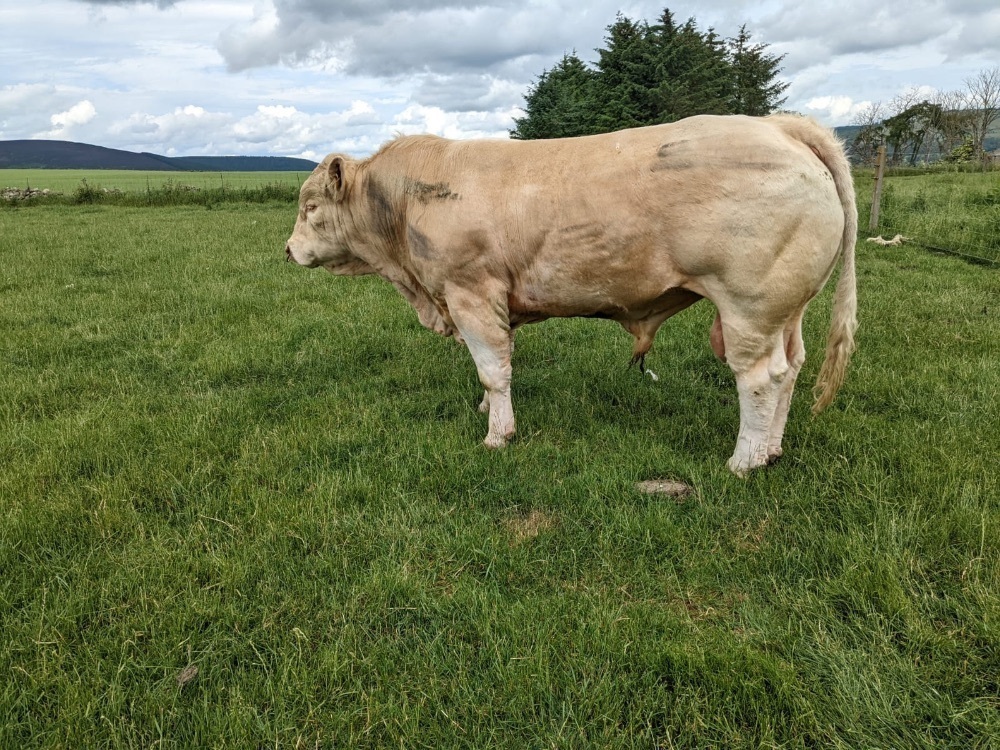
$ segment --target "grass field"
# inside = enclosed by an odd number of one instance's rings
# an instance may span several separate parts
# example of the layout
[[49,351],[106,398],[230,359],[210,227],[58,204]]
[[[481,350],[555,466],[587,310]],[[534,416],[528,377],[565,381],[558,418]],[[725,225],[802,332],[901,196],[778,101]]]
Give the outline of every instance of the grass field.
[[164,185],[179,185],[195,187],[202,189],[221,189],[250,188],[273,184],[290,185],[299,187],[307,176],[307,172],[183,172],[157,171],[113,170],[0,169],[0,188],[8,187],[45,189],[68,194],[73,193],[84,180],[93,187],[132,192],[161,189]]
[[[228,205],[155,208],[47,205],[0,209],[0,717],[0,748],[211,747],[990,748],[1000,746],[1000,280],[996,271],[914,248],[859,246],[860,345],[845,387],[831,409],[814,420],[807,411],[829,313],[829,290],[811,308],[805,333],[810,355],[793,405],[782,462],[741,481],[725,470],[739,420],[733,378],[708,347],[712,309],[704,302],[667,322],[648,361],[659,383],[626,368],[632,340],[606,321],[551,321],[519,332],[514,387],[520,437],[502,453],[482,449],[481,389],[467,351],[424,330],[399,295],[377,278],[342,279],[281,262],[294,207]],[[661,477],[683,480],[694,492],[680,500],[639,494],[635,481]]]
[[[1000,266],[1000,171],[985,172],[942,172],[893,174],[887,177],[883,193],[878,231],[889,236],[899,233],[927,246],[979,258]],[[871,170],[864,170],[857,177],[863,231],[867,229],[870,212],[873,177]]]

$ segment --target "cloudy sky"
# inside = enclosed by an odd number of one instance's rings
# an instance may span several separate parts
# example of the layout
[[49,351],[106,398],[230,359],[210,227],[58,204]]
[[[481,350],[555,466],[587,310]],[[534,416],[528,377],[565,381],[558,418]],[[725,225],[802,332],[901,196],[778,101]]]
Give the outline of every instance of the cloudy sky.
[[722,0],[644,2],[634,0],[66,0],[3,0],[0,10],[0,139],[52,138],[169,155],[235,154],[300,156],[317,159],[334,150],[363,156],[397,133],[431,132],[455,138],[505,137],[531,80],[573,49],[585,60],[594,60],[606,29],[619,10],[631,18],[654,20],[666,5],[679,20],[693,16],[702,30],[712,25],[722,36],[731,36],[742,23],[774,52],[786,55],[782,77],[791,83],[786,106],[832,125],[848,124],[859,107],[915,87],[952,91],[977,71],[1000,64],[1000,2],[996,0]]

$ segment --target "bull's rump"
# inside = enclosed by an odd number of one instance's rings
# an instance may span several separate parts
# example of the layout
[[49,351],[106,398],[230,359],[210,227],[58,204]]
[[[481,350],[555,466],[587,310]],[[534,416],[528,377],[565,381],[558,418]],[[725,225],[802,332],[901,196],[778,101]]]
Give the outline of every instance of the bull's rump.
[[446,180],[463,199],[429,207],[419,230],[450,251],[434,263],[458,262],[469,268],[469,252],[499,257],[509,278],[511,304],[527,317],[586,315],[632,318],[653,314],[675,288],[714,298],[722,292],[749,297],[771,294],[777,284],[797,305],[815,294],[829,275],[840,248],[845,218],[830,171],[813,150],[784,131],[784,118],[704,117],[668,124],[580,138],[519,142],[449,142],[443,164],[467,164],[465,171],[434,174],[427,179]]

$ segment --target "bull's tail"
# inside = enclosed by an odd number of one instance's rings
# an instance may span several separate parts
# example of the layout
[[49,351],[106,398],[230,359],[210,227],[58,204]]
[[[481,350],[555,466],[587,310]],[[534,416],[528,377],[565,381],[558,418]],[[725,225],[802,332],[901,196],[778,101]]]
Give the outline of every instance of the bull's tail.
[[832,318],[825,355],[816,383],[813,389],[814,401],[812,412],[817,415],[830,404],[844,381],[850,358],[855,348],[854,333],[857,327],[856,311],[857,307],[855,279],[854,248],[854,239],[852,238],[849,245],[845,244],[842,261],[843,266],[835,292]]
[[781,125],[791,136],[810,147],[831,172],[844,213],[845,220],[841,244],[842,270],[834,293],[833,308],[825,355],[813,392],[815,401],[811,411],[817,415],[830,404],[844,381],[851,355],[855,348],[854,334],[857,327],[857,306],[855,260],[855,249],[858,225],[858,217],[850,166],[844,152],[842,143],[829,131],[808,118],[781,116]]

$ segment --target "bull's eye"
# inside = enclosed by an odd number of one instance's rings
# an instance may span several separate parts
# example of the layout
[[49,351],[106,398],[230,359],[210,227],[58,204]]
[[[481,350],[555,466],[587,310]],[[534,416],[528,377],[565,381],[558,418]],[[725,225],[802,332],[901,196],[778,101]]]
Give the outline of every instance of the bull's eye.
[[318,208],[318,204],[307,204],[305,208],[306,213],[308,214],[313,212]]

